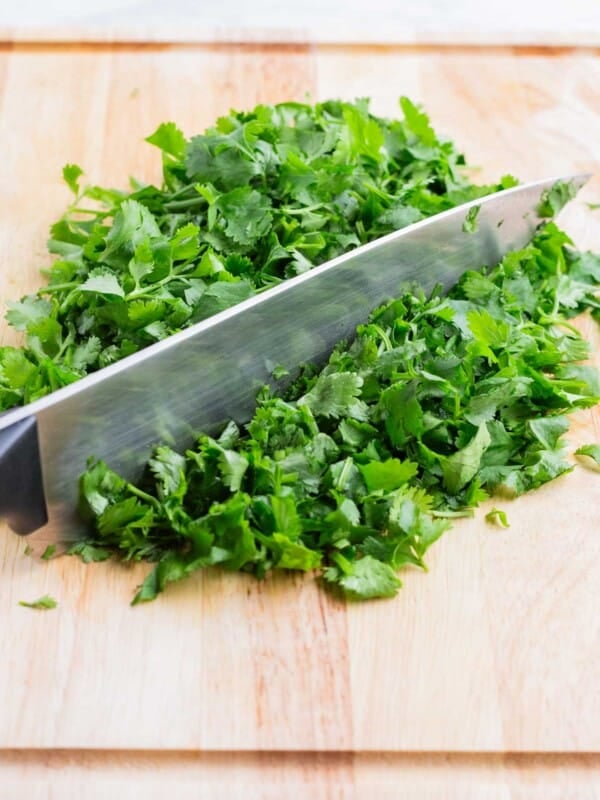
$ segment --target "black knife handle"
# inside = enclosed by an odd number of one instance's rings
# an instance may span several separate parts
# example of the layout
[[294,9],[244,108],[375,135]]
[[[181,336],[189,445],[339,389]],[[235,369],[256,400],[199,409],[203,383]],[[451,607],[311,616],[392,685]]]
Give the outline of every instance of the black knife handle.
[[42,527],[48,520],[47,510],[42,479],[41,463],[36,418],[31,416],[23,419],[0,431],[0,519],[4,519],[13,531],[21,535],[27,535]]

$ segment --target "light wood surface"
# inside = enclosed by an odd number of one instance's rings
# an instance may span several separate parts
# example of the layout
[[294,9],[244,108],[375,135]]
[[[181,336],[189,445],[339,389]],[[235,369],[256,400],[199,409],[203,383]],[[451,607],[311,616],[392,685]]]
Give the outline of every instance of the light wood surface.
[[0,754],[0,784],[9,800],[61,800],[65,798],[83,800],[163,800],[166,796],[184,800],[360,800],[536,800],[598,800],[600,796],[600,763],[591,755],[383,754],[247,752],[241,753],[117,752],[8,751]]
[[[470,753],[596,753],[600,752],[599,632],[600,540],[600,474],[580,466],[570,475],[506,507],[511,529],[495,530],[479,518],[459,524],[437,544],[429,560],[430,573],[404,572],[405,588],[396,600],[346,606],[323,593],[310,578],[277,576],[259,584],[248,577],[207,573],[174,588],[155,604],[131,609],[127,602],[146,569],[103,564],[85,566],[68,557],[45,563],[23,555],[24,542],[6,531],[0,538],[0,748],[88,748],[114,751],[104,764],[128,765],[114,750],[229,751],[244,787],[244,752],[331,751],[322,763],[330,781],[317,797],[364,797],[374,775],[414,774],[432,797],[597,797],[599,758],[560,762],[522,755],[522,771],[497,756],[466,756]],[[427,104],[435,125],[458,141],[485,178],[512,171],[525,180],[576,170],[600,171],[600,59],[591,56],[460,53],[430,54],[302,47],[36,48],[13,46],[0,53],[0,298],[12,298],[39,285],[38,269],[47,262],[44,245],[48,226],[68,200],[59,178],[62,164],[73,160],[86,168],[90,180],[123,185],[128,174],[158,180],[160,163],[154,149],[140,141],[162,120],[173,119],[192,135],[229,108],[293,98],[372,95],[376,112],[396,114],[396,97],[405,93]],[[102,789],[85,783],[93,758],[38,753],[2,755],[0,773],[17,782],[24,772],[41,782],[40,793],[6,796],[63,797],[43,792],[49,769],[87,785],[81,797],[102,797]],[[600,247],[600,215],[578,200],[563,218],[578,245]],[[599,410],[579,413],[573,424],[572,445],[600,440]],[[444,769],[489,793],[442,793]],[[16,604],[50,592],[61,604],[54,611],[34,612]],[[347,763],[340,751],[360,751],[352,775],[367,775],[360,789],[343,783]],[[298,756],[289,755],[299,781],[318,773]],[[266,784],[250,797],[301,796],[284,785],[279,795]],[[600,184],[596,178],[586,189],[582,199],[599,202]],[[189,769],[218,771],[218,754]],[[584,320],[587,336],[594,337],[598,364],[599,330]],[[423,753],[465,753],[465,757],[440,755],[431,768]],[[377,797],[400,797],[380,782]],[[2,328],[1,341],[15,341],[15,335]],[[404,752],[388,761],[377,751]],[[125,785],[124,767],[113,785]]]

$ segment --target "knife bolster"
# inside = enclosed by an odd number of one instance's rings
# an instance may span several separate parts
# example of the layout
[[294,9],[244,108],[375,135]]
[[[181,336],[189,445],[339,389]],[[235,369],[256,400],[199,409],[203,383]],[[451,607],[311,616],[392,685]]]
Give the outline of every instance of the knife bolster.
[[33,416],[23,419],[0,431],[0,519],[4,519],[15,533],[26,536],[41,527],[48,521],[48,517],[43,484],[37,426],[37,419]]

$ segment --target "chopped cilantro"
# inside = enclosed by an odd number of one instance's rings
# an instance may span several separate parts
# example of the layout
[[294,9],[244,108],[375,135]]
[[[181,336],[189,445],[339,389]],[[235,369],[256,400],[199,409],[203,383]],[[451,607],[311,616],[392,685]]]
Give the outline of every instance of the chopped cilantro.
[[41,556],[42,560],[50,560],[54,555],[56,551],[56,544],[49,544],[45,549]]
[[585,456],[590,458],[594,461],[600,466],[600,444],[590,444],[588,445],[584,445],[580,447],[575,451],[575,455],[581,456]]
[[500,509],[493,507],[485,516],[485,520],[492,524],[495,524],[503,528],[507,528],[511,526],[510,525],[506,512]]
[[538,209],[538,213],[543,217],[552,217],[559,213],[562,208],[576,195],[577,189],[571,181],[566,182],[559,179],[551,188],[544,191]]
[[272,372],[272,376],[275,381],[280,380],[285,377],[289,375],[289,370],[285,366],[278,364],[273,368]]
[[463,224],[463,231],[466,233],[475,233],[478,228],[478,223],[477,218],[480,210],[480,206],[476,205],[469,209],[466,215],[465,220]]
[[34,601],[30,602],[24,601],[19,601],[19,605],[28,608],[40,610],[47,610],[55,608],[58,606],[58,602],[55,599],[48,595],[45,595]]
[[[598,403],[600,382],[592,367],[582,365],[590,348],[568,320],[586,309],[599,320],[600,256],[577,252],[566,234],[548,221],[524,249],[509,253],[495,268],[466,272],[449,294],[408,292],[373,312],[349,342],[338,344],[323,368],[303,367],[295,383],[259,392],[253,417],[242,429],[231,421],[216,438],[202,433],[183,454],[158,444],[141,480],[133,486],[101,461],[91,461],[80,483],[81,511],[91,523],[90,537],[70,549],[87,563],[112,557],[154,564],[132,602],[151,601],[170,584],[210,565],[263,577],[273,569],[320,571],[326,585],[352,599],[392,597],[402,585],[397,573],[402,568],[426,569],[426,552],[452,524],[494,493],[517,496],[572,470],[564,441],[570,411]],[[36,399],[274,285],[400,227],[517,183],[510,175],[487,187],[471,184],[463,157],[450,142],[437,136],[424,110],[402,97],[400,120],[372,115],[367,100],[259,106],[249,112],[231,112],[203,134],[187,139],[173,122],[164,123],[146,140],[162,151],[163,177],[161,187],[134,182],[128,192],[81,184],[82,169],[67,164],[62,176],[75,197],[64,216],[51,227],[48,248],[57,258],[47,272],[48,285],[8,307],[7,321],[25,335],[25,347],[0,347],[0,411]],[[552,218],[574,194],[575,186],[560,181],[542,196],[539,214]],[[470,234],[477,229],[479,205],[467,213],[463,229]],[[286,364],[272,368],[276,381],[302,365]],[[493,508],[486,519],[507,526],[505,512]],[[51,609],[57,602],[47,596],[25,606]],[[586,445],[576,453],[598,459],[598,445]]]

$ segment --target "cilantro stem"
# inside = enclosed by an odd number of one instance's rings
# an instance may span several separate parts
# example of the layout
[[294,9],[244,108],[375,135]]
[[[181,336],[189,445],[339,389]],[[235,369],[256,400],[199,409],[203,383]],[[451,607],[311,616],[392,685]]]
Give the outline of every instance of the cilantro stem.
[[582,338],[580,331],[573,325],[564,319],[556,316],[551,316],[549,317],[543,317],[539,320],[542,324],[553,325],[557,327],[561,327],[566,329],[573,333],[578,338]]
[[73,342],[73,335],[71,331],[65,338],[55,358],[58,360],[62,357]]
[[351,469],[353,465],[353,460],[351,457],[347,457],[344,461],[342,468],[337,479],[335,483],[335,488],[339,491],[344,491]]
[[375,323],[372,323],[373,328],[376,330],[385,346],[385,350],[393,350],[393,345],[386,331],[379,325]]
[[324,203],[318,203],[311,205],[307,206],[303,206],[299,208],[294,208],[286,206],[282,206],[279,210],[291,215],[301,215],[307,212],[310,212],[324,207]]
[[71,207],[69,210],[69,214],[79,213],[84,214],[88,214],[93,215],[101,219],[105,219],[107,217],[112,215],[112,211],[104,211],[97,209],[92,209],[81,207]]
[[51,284],[47,286],[43,287],[36,292],[36,295],[39,296],[46,294],[53,294],[53,293],[71,289],[77,287],[81,285],[81,281],[73,281],[60,284]]
[[156,509],[160,511],[161,509],[161,505],[160,501],[156,498],[140,489],[131,483],[127,483],[127,489],[133,494],[151,505]]
[[443,511],[437,510],[433,510],[431,513],[432,517],[437,518],[449,518],[447,519],[456,518],[474,518],[474,510],[471,508],[463,508],[465,509]]
[[341,553],[333,551],[331,555],[332,560],[344,574],[351,574],[352,570],[352,565]]
[[199,196],[186,200],[170,201],[164,204],[165,209],[170,212],[184,211],[198,207],[207,207],[207,202],[203,197]]
[[170,200],[172,200],[186,194],[197,194],[197,189],[195,183],[190,185],[186,185],[169,195]]

